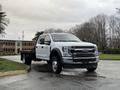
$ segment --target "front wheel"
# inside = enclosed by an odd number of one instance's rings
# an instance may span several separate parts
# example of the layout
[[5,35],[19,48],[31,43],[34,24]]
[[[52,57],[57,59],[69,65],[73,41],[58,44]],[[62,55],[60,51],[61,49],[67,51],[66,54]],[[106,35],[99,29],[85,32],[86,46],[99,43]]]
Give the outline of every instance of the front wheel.
[[52,56],[51,61],[51,69],[53,73],[59,74],[62,70],[62,63],[60,62],[60,58],[57,56]]
[[89,72],[93,72],[97,69],[98,63],[93,64],[90,68],[87,68],[88,73]]

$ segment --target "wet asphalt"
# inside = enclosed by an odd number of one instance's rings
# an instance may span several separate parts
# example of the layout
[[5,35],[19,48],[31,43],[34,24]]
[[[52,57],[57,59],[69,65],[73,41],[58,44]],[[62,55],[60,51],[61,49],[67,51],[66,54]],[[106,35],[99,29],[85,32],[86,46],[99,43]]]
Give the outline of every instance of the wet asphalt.
[[[48,69],[48,67],[46,63],[45,62],[39,63],[41,62],[33,62],[32,67],[32,68],[31,72],[22,75],[12,76],[0,77],[0,90],[120,90],[120,61],[118,60],[100,60],[98,68],[96,71],[97,72],[90,73],[85,70],[87,69],[63,69],[62,73],[58,75],[50,73]],[[1,58],[5,58],[19,62],[21,62],[20,60],[20,56],[6,56]]]

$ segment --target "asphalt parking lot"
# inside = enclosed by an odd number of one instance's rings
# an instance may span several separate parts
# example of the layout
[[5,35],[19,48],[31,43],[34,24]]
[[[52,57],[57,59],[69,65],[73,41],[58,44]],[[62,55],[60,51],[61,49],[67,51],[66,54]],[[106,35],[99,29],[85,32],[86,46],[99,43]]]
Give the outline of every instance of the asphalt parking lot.
[[[84,69],[64,69],[62,73],[60,75],[56,75],[49,72],[47,65],[47,64],[42,62],[41,64],[40,62],[34,63],[33,61],[32,68],[31,72],[30,72],[26,74],[15,76],[0,77],[0,90],[114,90],[120,90],[120,62],[118,59],[117,61],[113,60],[100,60],[98,68],[96,71],[97,72],[89,73]],[[5,58],[13,60],[20,62],[19,57],[20,56],[6,56],[2,58]]]

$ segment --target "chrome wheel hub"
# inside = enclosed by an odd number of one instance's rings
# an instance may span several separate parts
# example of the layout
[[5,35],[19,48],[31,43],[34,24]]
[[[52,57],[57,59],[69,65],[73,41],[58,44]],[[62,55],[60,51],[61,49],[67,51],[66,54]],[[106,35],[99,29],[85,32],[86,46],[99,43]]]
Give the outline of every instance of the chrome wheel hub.
[[53,71],[56,72],[58,67],[57,63],[58,65],[57,61],[53,61],[52,64]]
[[25,56],[22,61],[24,64],[25,62]]

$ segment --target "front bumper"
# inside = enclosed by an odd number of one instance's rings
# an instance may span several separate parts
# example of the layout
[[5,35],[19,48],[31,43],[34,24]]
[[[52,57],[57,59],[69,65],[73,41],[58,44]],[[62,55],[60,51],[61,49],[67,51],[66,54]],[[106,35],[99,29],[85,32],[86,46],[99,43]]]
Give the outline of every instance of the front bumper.
[[72,68],[97,68],[97,63],[92,63],[80,64],[72,64],[64,63],[63,66],[63,68],[67,68],[71,69]]
[[97,57],[75,57],[77,58],[69,57],[63,57],[63,67],[66,68],[96,68],[97,66],[98,61],[99,63],[99,56],[95,56]]

